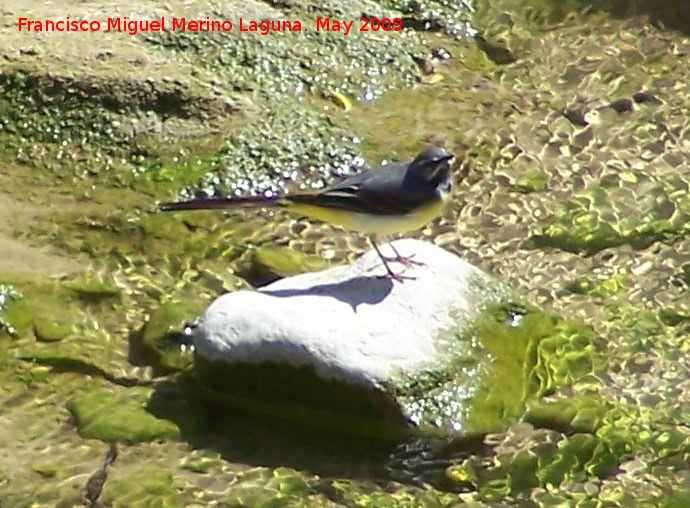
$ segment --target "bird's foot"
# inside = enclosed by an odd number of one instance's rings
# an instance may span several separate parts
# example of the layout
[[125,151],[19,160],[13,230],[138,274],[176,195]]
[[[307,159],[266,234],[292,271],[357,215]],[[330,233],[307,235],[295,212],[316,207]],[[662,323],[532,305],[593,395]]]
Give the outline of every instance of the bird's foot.
[[386,274],[378,276],[379,279],[390,279],[402,283],[407,280],[416,280],[416,277],[412,276],[403,275],[402,273],[396,273],[392,271],[388,271]]
[[386,274],[379,277],[380,278],[388,278],[396,281],[401,283],[407,280],[416,280],[416,277],[412,276],[404,275],[402,272],[398,273],[393,272],[385,258],[382,258],[382,260],[387,272]]
[[413,260],[414,254],[410,256],[403,256],[396,253],[396,256],[390,257],[384,257],[386,262],[397,262],[401,264],[406,268],[410,268],[413,266],[423,267],[427,265],[424,262]]
[[384,266],[386,268],[387,274],[378,278],[388,278],[402,283],[406,280],[415,280],[417,277],[408,276],[398,273],[393,272],[389,266],[389,262],[394,261],[403,265],[407,269],[414,265],[421,266],[425,266],[425,264],[421,262],[415,261],[411,258],[415,255],[407,257],[402,256],[395,248],[392,244],[389,244],[395,255],[394,257],[388,257],[383,255],[375,242],[371,240],[372,245],[376,251]]

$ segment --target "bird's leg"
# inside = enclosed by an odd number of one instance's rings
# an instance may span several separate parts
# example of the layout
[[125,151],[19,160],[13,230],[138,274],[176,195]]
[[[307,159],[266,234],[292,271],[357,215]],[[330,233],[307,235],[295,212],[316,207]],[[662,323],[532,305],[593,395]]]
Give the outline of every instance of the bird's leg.
[[392,249],[396,256],[393,257],[382,256],[379,254],[385,261],[390,262],[397,262],[408,268],[414,265],[419,266],[426,266],[425,263],[413,260],[414,254],[410,256],[402,256],[397,250],[391,242],[388,242],[388,246]]
[[417,261],[413,259],[414,255],[413,253],[411,256],[402,256],[397,250],[392,243],[389,242],[388,244],[395,254],[395,257],[391,258],[386,258],[387,261],[395,261],[400,263],[407,268],[409,268],[414,265],[417,266],[426,266],[425,262]]
[[371,243],[384,265],[388,274],[382,277],[389,277],[394,280],[398,281],[402,283],[405,280],[414,280],[417,278],[409,276],[405,276],[401,274],[397,274],[393,272],[388,264],[389,258],[386,258],[381,252],[375,241],[374,237],[369,237],[370,243]]

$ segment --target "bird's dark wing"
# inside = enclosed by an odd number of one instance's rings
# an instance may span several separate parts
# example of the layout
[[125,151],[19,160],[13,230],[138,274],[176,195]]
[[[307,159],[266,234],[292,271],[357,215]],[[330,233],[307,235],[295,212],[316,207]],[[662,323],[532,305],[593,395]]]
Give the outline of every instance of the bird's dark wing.
[[434,197],[435,189],[425,189],[410,185],[409,179],[406,180],[405,175],[410,163],[394,163],[350,177],[317,194],[298,194],[286,197],[292,202],[343,209],[373,215],[406,215],[423,203]]

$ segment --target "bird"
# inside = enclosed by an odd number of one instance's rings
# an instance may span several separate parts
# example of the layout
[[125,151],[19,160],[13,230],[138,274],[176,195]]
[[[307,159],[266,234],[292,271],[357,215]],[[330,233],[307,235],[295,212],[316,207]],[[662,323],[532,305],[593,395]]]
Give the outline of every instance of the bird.
[[424,264],[400,255],[393,245],[389,244],[396,257],[385,257],[377,244],[376,235],[389,235],[409,232],[420,228],[442,213],[451,196],[452,188],[452,166],[455,156],[439,146],[432,145],[424,149],[412,161],[390,163],[358,173],[320,191],[288,194],[281,196],[234,196],[217,198],[209,197],[197,198],[181,201],[159,203],[157,207],[161,212],[223,209],[241,207],[275,207],[285,209],[294,214],[334,225],[345,230],[365,233],[381,260],[387,272],[385,276],[400,282],[413,277],[394,272],[388,263],[395,261],[407,268],[414,264],[419,265]]

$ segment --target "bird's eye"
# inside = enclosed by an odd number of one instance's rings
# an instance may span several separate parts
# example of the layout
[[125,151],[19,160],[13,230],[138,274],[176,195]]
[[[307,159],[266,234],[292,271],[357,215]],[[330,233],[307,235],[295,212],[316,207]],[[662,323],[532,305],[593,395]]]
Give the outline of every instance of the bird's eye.
[[450,193],[452,189],[452,181],[450,180],[445,180],[447,181],[443,182],[439,185],[439,190],[440,190],[445,193]]

